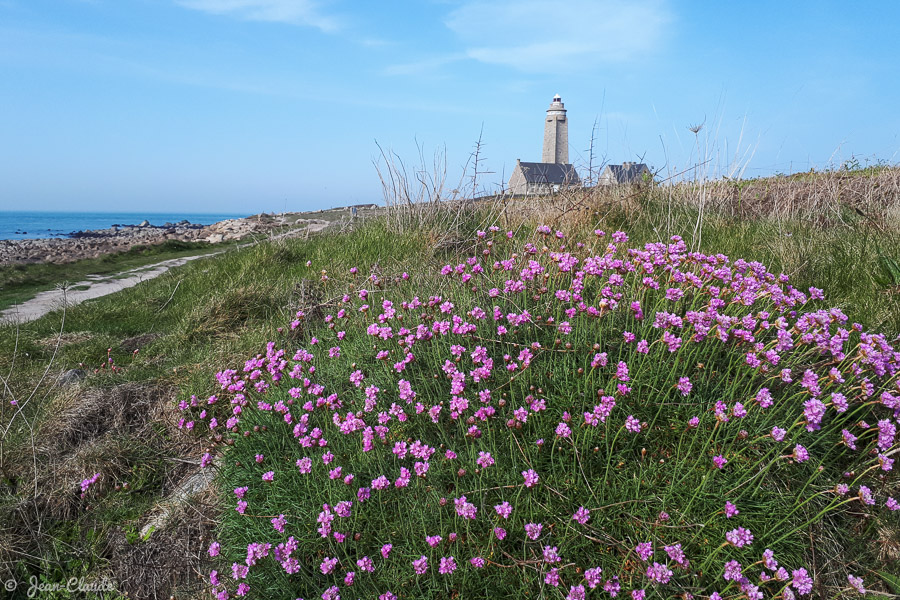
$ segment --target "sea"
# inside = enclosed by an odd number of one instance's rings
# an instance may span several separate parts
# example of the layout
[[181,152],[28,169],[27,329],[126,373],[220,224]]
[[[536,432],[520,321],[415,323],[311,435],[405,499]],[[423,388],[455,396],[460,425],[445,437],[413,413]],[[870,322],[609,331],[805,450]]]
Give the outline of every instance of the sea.
[[249,216],[245,214],[182,213],[76,212],[13,211],[0,211],[0,240],[6,240],[67,237],[75,231],[106,229],[114,225],[136,225],[146,220],[152,225],[162,226],[166,223],[177,223],[185,219],[193,224],[207,225],[227,219],[240,218]]

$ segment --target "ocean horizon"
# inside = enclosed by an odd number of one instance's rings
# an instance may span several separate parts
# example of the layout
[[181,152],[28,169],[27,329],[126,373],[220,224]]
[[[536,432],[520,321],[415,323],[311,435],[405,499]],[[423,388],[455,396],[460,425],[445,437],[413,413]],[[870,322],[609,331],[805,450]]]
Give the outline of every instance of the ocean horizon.
[[167,223],[177,223],[185,219],[194,224],[208,225],[223,220],[251,216],[247,214],[223,213],[165,212],[160,213],[148,212],[88,212],[66,211],[0,211],[0,240],[64,238],[77,231],[106,229],[116,225],[136,225],[146,220],[152,225],[161,226]]

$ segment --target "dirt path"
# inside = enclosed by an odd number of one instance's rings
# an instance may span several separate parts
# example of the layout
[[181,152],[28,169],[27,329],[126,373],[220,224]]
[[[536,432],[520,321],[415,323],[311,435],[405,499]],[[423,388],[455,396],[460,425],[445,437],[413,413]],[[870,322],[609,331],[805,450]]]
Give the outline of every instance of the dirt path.
[[[85,301],[114,293],[162,275],[170,269],[196,259],[214,256],[226,250],[221,250],[216,252],[193,256],[172,259],[107,276],[91,276],[86,280],[72,284],[65,291],[59,288],[38,293],[35,297],[0,312],[0,324],[15,323],[24,323],[35,320],[54,310],[73,306]],[[305,227],[278,235],[274,239],[306,235],[320,231],[327,226],[328,222],[314,222]]]

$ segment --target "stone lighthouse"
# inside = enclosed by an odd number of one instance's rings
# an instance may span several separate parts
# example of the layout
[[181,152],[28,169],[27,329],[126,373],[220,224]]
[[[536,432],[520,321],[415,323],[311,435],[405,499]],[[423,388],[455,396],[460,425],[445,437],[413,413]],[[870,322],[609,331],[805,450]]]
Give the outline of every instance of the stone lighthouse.
[[542,163],[568,164],[568,126],[565,107],[558,93],[553,99],[547,111],[544,127],[544,136],[542,156]]

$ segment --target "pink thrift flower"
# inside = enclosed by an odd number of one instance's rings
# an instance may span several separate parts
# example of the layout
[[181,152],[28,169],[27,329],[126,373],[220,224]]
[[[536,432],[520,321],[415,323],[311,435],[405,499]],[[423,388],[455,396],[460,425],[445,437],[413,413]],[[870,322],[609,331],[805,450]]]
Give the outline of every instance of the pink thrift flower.
[[283,514],[278,515],[280,516],[271,519],[272,524],[274,529],[275,529],[281,533],[283,533],[285,528],[286,520]]
[[726,539],[729,543],[738,548],[741,548],[746,545],[751,545],[754,537],[750,531],[742,527],[739,527],[726,533]]
[[715,457],[714,456],[713,461],[717,469],[722,469],[728,461],[721,455],[719,455]]
[[539,482],[539,476],[533,469],[529,469],[521,473],[524,479],[524,485],[529,488],[533,487]]
[[641,560],[646,562],[653,554],[652,545],[650,542],[643,542],[638,544],[635,548],[635,552],[637,553]]
[[374,563],[370,557],[366,556],[362,558],[357,560],[357,566],[361,571],[368,572],[374,572]]
[[502,503],[494,506],[496,513],[504,519],[508,519],[513,509],[511,505],[506,501]]
[[641,426],[640,421],[633,416],[629,414],[626,419],[625,426],[626,430],[633,433],[639,433],[641,430]]
[[423,555],[418,559],[412,561],[413,569],[416,574],[423,574],[426,572],[428,565],[427,557]]
[[486,468],[495,464],[495,461],[489,452],[479,451],[479,456],[476,462],[481,468]]
[[320,571],[325,575],[330,574],[334,569],[338,562],[337,558],[326,557],[320,564]]
[[274,477],[274,471],[268,471],[262,475],[262,480],[265,481],[273,481]]
[[387,559],[392,549],[392,544],[387,544],[383,545],[381,549],[381,554],[384,559]]
[[574,514],[572,518],[582,525],[586,524],[590,517],[590,513],[585,507],[581,506]]
[[440,561],[439,570],[439,574],[452,574],[456,569],[457,567],[454,556],[450,556],[448,557],[442,557]]
[[539,523],[529,523],[525,525],[525,530],[527,537],[532,540],[536,540],[539,536],[542,530],[543,525]]

